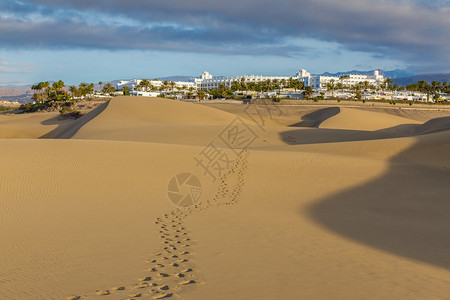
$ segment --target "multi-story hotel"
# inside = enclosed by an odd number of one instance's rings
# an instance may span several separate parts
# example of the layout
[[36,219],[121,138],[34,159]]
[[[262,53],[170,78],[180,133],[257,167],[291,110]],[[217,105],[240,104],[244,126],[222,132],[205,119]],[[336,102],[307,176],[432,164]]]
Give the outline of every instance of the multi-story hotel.
[[198,89],[206,89],[208,90],[213,89],[217,89],[222,83],[225,87],[230,88],[233,82],[241,82],[243,79],[245,83],[255,83],[262,82],[268,80],[288,80],[293,77],[277,76],[264,76],[252,75],[246,76],[248,75],[233,77],[214,77],[209,73],[205,71],[201,74],[200,78],[196,78],[195,82]]
[[345,76],[341,77],[331,76],[321,76],[323,75],[315,76],[311,76],[307,72],[308,76],[302,77],[304,80],[306,86],[310,86],[317,91],[322,91],[327,90],[327,85],[332,82],[334,82],[334,84],[341,83],[345,86],[349,86],[350,87],[355,86],[362,82],[368,82],[368,84],[378,86],[384,82],[384,76],[380,74],[380,71],[376,70],[373,75],[360,75],[352,74]]
[[226,77],[214,77],[209,73],[205,71],[200,77],[195,79],[195,84],[198,89],[205,89],[209,90],[218,88],[222,84],[226,87],[231,87],[232,83],[236,81],[240,83],[243,79],[247,83],[251,82],[256,83],[268,80],[286,80],[294,79],[303,82],[305,86],[310,86],[318,92],[326,90],[328,83],[333,82],[336,84],[340,82],[345,86],[354,86],[362,82],[367,81],[369,84],[377,86],[384,82],[384,77],[380,73],[380,71],[374,71],[374,75],[360,75],[352,74],[347,76],[341,77],[332,76],[312,75],[304,69],[302,69],[293,76],[289,77],[281,76],[258,76],[252,75],[248,76]]
[[[377,69],[373,75],[359,75],[353,74],[343,77],[316,75],[312,75],[304,69],[302,69],[293,76],[272,76],[248,75],[233,77],[214,77],[209,73],[205,71],[199,77],[189,82],[176,82],[176,88],[188,87],[186,88],[192,87],[198,89],[207,89],[205,90],[217,89],[221,84],[230,89],[234,81],[241,82],[242,80],[246,83],[257,83],[269,80],[276,80],[280,81],[284,79],[287,81],[291,79],[297,80],[303,82],[305,86],[310,86],[318,92],[326,90],[328,83],[334,82],[336,84],[341,83],[345,86],[354,86],[362,82],[367,81],[369,84],[377,86],[384,82],[384,78]],[[133,90],[142,81],[138,79],[132,79],[134,80],[121,81],[117,84],[117,88],[121,89],[124,85]],[[152,86],[159,87],[162,85],[162,81],[156,80],[151,80],[150,83]]]

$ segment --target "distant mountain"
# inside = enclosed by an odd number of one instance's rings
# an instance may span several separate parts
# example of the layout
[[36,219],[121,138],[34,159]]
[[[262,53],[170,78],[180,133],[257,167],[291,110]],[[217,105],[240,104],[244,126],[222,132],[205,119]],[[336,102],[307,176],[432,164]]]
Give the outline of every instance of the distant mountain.
[[393,83],[398,85],[403,86],[413,83],[417,83],[418,81],[423,80],[429,83],[433,81],[437,81],[442,83],[445,82],[450,83],[450,73],[445,73],[443,74],[424,74],[407,77],[397,78],[393,79]]
[[25,86],[0,86],[0,100],[12,102],[27,103],[31,102],[31,94],[32,96],[31,86],[27,85]]
[[[333,73],[326,72],[326,73],[319,74],[317,75],[328,76],[334,76],[338,77],[351,74],[364,75],[373,75],[374,71],[376,71],[375,69],[367,71],[355,70],[343,72]],[[404,70],[397,69],[395,70],[387,71],[381,70],[381,74],[383,74],[385,78],[386,77],[392,78],[396,78],[412,76],[416,75]]]

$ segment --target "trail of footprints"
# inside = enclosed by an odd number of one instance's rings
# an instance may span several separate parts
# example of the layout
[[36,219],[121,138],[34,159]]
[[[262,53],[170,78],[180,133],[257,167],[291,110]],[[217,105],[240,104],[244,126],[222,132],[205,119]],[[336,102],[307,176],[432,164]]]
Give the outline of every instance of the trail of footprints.
[[216,206],[236,204],[239,200],[239,196],[245,182],[244,176],[247,169],[248,150],[244,149],[237,155],[237,159],[229,169],[220,179],[218,190],[212,200],[207,200],[190,207],[176,209],[156,219],[155,224],[159,225],[159,232],[162,245],[160,249],[146,260],[148,267],[144,275],[131,286],[117,286],[107,290],[97,290],[95,295],[69,296],[66,300],[75,300],[101,296],[106,298],[117,299],[161,299],[170,298],[178,294],[184,289],[199,283],[192,260],[192,240],[189,231],[184,223],[184,219],[197,212]]

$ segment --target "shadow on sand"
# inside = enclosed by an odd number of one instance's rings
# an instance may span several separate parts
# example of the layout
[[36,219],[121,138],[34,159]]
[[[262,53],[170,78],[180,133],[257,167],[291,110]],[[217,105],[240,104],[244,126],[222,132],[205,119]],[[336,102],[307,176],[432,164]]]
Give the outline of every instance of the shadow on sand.
[[328,108],[324,108],[302,116],[301,118],[301,122],[290,125],[290,127],[309,127],[318,128],[322,122],[340,113],[340,108],[338,107],[330,107]]
[[[447,154],[450,149],[450,131],[431,135],[443,142],[431,142],[431,136],[421,137],[414,146],[392,158],[389,162],[389,169],[384,175],[369,183],[322,200],[308,209],[312,218],[326,228],[339,234],[364,244],[401,256],[435,265],[450,270],[450,161]],[[431,157],[435,163],[429,164],[425,162]],[[442,159],[442,166],[436,163]]]
[[290,145],[297,144],[327,143],[391,138],[407,136],[416,136],[417,141],[413,146],[389,160],[389,169],[385,174],[369,183],[321,200],[309,208],[310,217],[329,230],[356,241],[394,254],[445,268],[450,270],[450,129],[450,117],[435,118],[421,125],[403,125],[377,131],[363,131],[320,129],[305,129],[288,131],[281,134],[281,138],[290,137]]
[[[285,141],[288,140],[290,145],[299,145],[312,144],[329,143],[372,140],[408,137],[432,133],[448,130],[450,129],[450,117],[442,117],[440,118],[433,119],[423,124],[405,124],[375,131],[366,131],[322,128],[317,128],[309,130],[291,130],[280,133],[280,138]],[[314,120],[310,120],[309,122],[314,122]]]
[[50,132],[38,138],[41,139],[69,139],[73,137],[79,130],[81,128],[104,111],[108,105],[110,101],[107,101],[80,118],[71,122],[66,123],[61,121],[59,116],[50,119],[45,121],[41,122],[41,124],[46,125],[53,125],[58,124],[58,127]]

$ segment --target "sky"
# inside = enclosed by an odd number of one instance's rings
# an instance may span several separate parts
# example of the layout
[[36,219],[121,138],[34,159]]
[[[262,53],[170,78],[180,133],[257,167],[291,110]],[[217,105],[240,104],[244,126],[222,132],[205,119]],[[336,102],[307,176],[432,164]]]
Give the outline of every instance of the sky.
[[403,69],[413,73],[450,73],[450,0],[278,0],[274,1],[262,0],[99,0],[0,0],[0,85],[21,85],[44,81],[62,80],[69,84],[136,78],[153,78],[178,75],[197,76],[205,70],[216,76],[257,75],[293,75],[302,67],[313,73],[379,69],[388,70]]

